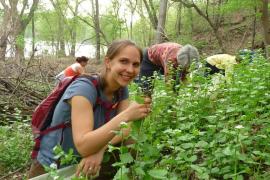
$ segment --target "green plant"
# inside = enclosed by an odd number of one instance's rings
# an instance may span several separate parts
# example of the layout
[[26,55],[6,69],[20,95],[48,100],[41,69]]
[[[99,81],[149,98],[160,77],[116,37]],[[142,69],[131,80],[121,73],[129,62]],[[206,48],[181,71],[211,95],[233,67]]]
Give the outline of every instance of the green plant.
[[23,122],[13,122],[15,123],[4,126],[0,126],[0,159],[1,159],[0,163],[0,167],[3,167],[5,173],[7,171],[12,171],[26,166],[30,159],[30,153],[33,145],[32,136],[31,130],[29,124],[27,124]]
[[[152,96],[152,112],[150,116],[143,121],[143,125],[140,128],[141,136],[137,136],[133,134],[133,138],[137,141],[135,147],[136,151],[140,152],[129,169],[132,176],[140,179],[152,177],[158,179],[225,179],[264,178],[269,177],[269,164],[270,150],[267,145],[269,142],[269,116],[270,101],[269,90],[270,90],[269,71],[270,65],[262,56],[258,55],[251,64],[248,59],[235,67],[234,73],[229,82],[221,76],[216,76],[208,78],[202,77],[201,73],[191,73],[189,77],[189,83],[185,84],[180,84],[178,94],[173,93],[169,87],[161,80],[156,79],[154,92]],[[151,170],[160,170],[160,177],[155,177],[151,175]],[[239,124],[243,124],[244,128],[240,129],[236,128]]]

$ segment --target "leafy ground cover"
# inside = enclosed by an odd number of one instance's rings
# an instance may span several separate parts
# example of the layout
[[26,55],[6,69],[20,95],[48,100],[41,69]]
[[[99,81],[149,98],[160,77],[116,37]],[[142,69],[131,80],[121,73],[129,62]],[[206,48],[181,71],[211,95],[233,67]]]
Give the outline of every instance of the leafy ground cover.
[[270,152],[269,143],[270,127],[269,123],[270,117],[270,64],[265,61],[262,57],[257,57],[252,63],[246,62],[236,66],[234,74],[228,82],[218,76],[208,78],[204,78],[201,72],[193,72],[190,76],[190,83],[185,85],[181,85],[177,96],[168,86],[161,82],[157,82],[153,97],[153,112],[150,117],[143,121],[140,132],[136,138],[138,142],[135,148],[139,153],[131,167],[129,167],[128,172],[138,179],[143,179],[149,177],[159,179],[259,179],[270,179]]
[[27,176],[25,172],[28,168],[30,164],[29,159],[30,161],[30,154],[32,147],[33,143],[31,131],[29,124],[22,121],[18,122],[9,125],[0,126],[0,175],[1,179],[20,179]]
[[[153,94],[152,112],[149,117],[133,124],[133,130],[130,136],[138,142],[130,146],[132,153],[125,147],[116,148],[111,146],[109,151],[119,151],[121,160],[114,165],[120,168],[114,179],[211,179],[270,179],[270,81],[270,64],[263,57],[259,56],[252,62],[246,61],[236,66],[233,75],[229,81],[220,76],[204,77],[202,70],[192,71],[189,77],[189,83],[180,85],[178,93],[173,92],[168,84],[164,84],[162,79],[156,79]],[[22,122],[0,127],[0,166],[3,172],[7,173],[25,165],[29,162],[29,155],[32,143],[31,131],[29,125]],[[131,97],[135,100],[140,99],[141,94],[134,83],[131,87]]]

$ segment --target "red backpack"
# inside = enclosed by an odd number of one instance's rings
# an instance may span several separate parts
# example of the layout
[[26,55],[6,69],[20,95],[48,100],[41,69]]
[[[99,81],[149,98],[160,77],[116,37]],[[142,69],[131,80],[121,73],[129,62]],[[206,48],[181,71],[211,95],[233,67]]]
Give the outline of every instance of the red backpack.
[[[95,109],[97,104],[101,105],[102,106],[106,109],[105,116],[105,122],[108,122],[110,119],[110,114],[111,110],[117,108],[119,103],[117,101],[115,104],[107,102],[102,101],[100,97],[100,94],[98,88],[98,81],[97,77],[82,75],[80,76],[75,76],[71,78],[66,78],[59,83],[53,90],[36,108],[32,115],[32,119],[31,123],[32,127],[32,130],[34,137],[35,144],[31,154],[31,158],[34,159],[37,157],[38,152],[40,148],[40,143],[43,136],[55,130],[68,127],[71,125],[70,122],[64,122],[52,127],[49,127],[50,123],[51,124],[54,111],[55,108],[68,86],[76,79],[79,77],[85,77],[91,80],[91,81],[96,88],[97,90],[97,98],[94,107],[94,111]],[[123,91],[119,90],[118,95],[118,101],[121,96],[122,92]]]

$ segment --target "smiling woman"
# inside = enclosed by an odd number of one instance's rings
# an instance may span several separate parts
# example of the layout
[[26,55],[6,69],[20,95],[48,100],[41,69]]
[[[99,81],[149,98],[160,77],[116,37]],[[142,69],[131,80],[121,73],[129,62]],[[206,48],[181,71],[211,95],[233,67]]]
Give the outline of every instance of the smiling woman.
[[[56,164],[57,160],[54,154],[53,150],[55,146],[60,144],[63,150],[67,153],[71,149],[80,157],[81,161],[76,174],[79,175],[81,174],[94,175],[100,170],[103,156],[109,142],[113,144],[117,144],[122,141],[122,137],[116,136],[114,132],[120,129],[120,124],[126,122],[131,122],[145,117],[149,114],[151,99],[145,98],[144,103],[140,104],[134,102],[129,104],[127,85],[138,75],[142,56],[142,51],[135,43],[129,40],[119,40],[113,42],[108,48],[107,54],[104,59],[104,69],[99,77],[94,77],[94,82],[91,78],[84,76],[80,77],[73,81],[64,93],[62,97],[57,104],[54,111],[50,127],[54,127],[62,123],[67,123],[71,122],[71,127],[67,127],[63,129],[58,129],[43,136],[41,140],[40,149],[36,158],[33,162],[30,170],[29,177],[35,177],[45,172],[42,166],[49,166],[52,164]],[[124,129],[124,135],[128,135],[130,128]]]
[[[104,76],[109,76],[103,79],[107,79],[106,78],[110,81],[109,82],[114,80],[115,82],[116,80],[115,85],[120,86],[118,87],[114,87],[117,88],[127,86],[129,82],[135,78],[139,72],[139,69],[142,55],[140,50],[138,52],[138,48],[134,46],[130,46],[125,47],[125,44],[120,44],[114,48],[108,49],[107,55],[105,58],[106,69],[104,70],[107,72],[103,72]],[[117,61],[112,61],[113,59],[117,59]],[[119,51],[123,51],[120,54]]]

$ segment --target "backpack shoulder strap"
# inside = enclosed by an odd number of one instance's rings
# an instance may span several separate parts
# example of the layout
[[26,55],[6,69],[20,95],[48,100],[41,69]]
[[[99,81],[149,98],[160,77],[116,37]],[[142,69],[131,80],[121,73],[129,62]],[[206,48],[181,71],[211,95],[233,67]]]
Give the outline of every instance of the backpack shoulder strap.
[[99,76],[95,74],[96,75],[90,75],[84,74],[77,77],[82,78],[86,78],[90,80],[97,89],[99,82]]
[[97,74],[93,75],[87,75],[83,74],[85,75],[81,75],[78,77],[86,78],[90,80],[93,84],[95,87],[97,92],[97,96],[95,104],[93,108],[94,108],[95,111],[95,107],[96,108],[98,104],[102,106],[106,110],[105,115],[105,122],[108,122],[110,119],[110,114],[112,110],[117,108],[119,104],[119,102],[124,93],[124,88],[120,88],[116,93],[116,102],[114,103],[107,102],[102,100],[100,92],[100,78]]

